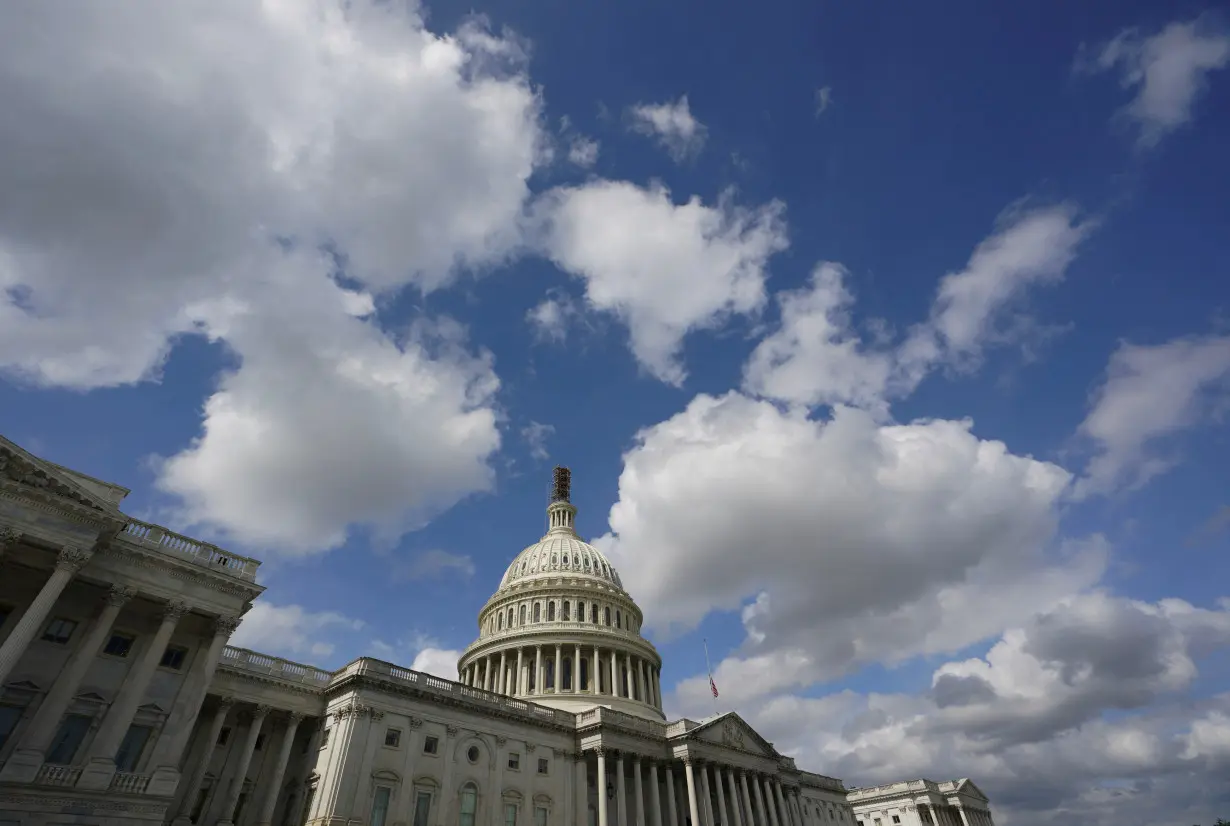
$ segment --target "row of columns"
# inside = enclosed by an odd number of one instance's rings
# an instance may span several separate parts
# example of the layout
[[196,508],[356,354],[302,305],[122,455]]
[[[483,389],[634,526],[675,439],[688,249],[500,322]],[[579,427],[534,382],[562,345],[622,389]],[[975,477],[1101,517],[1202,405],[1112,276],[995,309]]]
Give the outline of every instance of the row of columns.
[[[962,806],[942,805],[919,803],[919,810],[929,811],[931,822],[937,826],[994,826],[989,813],[976,809],[967,809]],[[954,811],[958,817],[952,816]]]
[[[804,815],[798,801],[797,790],[783,785],[778,777],[685,758],[683,762],[682,790],[678,787],[673,763],[663,764],[666,820],[664,824],[659,781],[659,761],[631,757],[634,786],[634,821],[624,810],[627,801],[625,767],[628,760],[621,754],[612,752],[615,772],[614,823],[641,826],[684,826],[685,821],[697,826],[804,826]],[[607,794],[608,772],[606,749],[597,748],[598,826],[611,826],[611,812]],[[648,763],[650,796],[647,821],[643,781],[642,761]]]
[[[203,730],[203,747],[183,792],[178,812],[171,826],[188,826],[191,822],[191,815],[210,765],[213,752],[227,718],[235,704],[235,699],[222,696]],[[257,743],[273,708],[267,705],[257,705],[251,709],[246,735],[239,748],[231,781],[221,805],[218,826],[230,826],[233,822]],[[295,737],[304,715],[290,711],[286,716],[271,775],[254,786],[265,791],[259,799],[258,813],[254,823],[258,826],[269,826],[272,822]]]
[[[631,612],[617,605],[593,601],[575,600],[563,597],[548,599],[524,600],[491,612],[483,622],[481,633],[487,635],[549,623],[564,622],[577,622],[605,628],[612,628],[636,632]],[[521,619],[520,611],[523,607],[526,611],[525,621]],[[535,606],[540,612],[536,618],[533,613]],[[569,611],[563,610],[566,604]]]
[[[61,724],[88,671],[105,645],[122,607],[138,595],[135,588],[114,584],[105,596],[101,610],[43,700],[0,773],[0,781],[33,782]],[[108,788],[115,774],[115,758],[180,619],[189,611],[189,605],[174,600],[165,604],[159,627],[129,671],[88,747],[85,757],[86,766],[76,784],[81,788]],[[169,773],[169,783],[177,782],[176,767],[227,642],[240,621],[235,617],[220,617],[215,620],[214,635],[204,656],[198,658],[186,677],[147,764]],[[68,546],[60,551],[54,570],[0,648],[0,685],[6,680],[48,618],[62,591],[93,554]]]
[[[625,651],[588,645],[558,643],[553,646],[535,645],[532,650],[524,647],[492,653],[474,660],[462,669],[461,680],[465,685],[511,696],[532,696],[546,694],[577,694],[618,697],[638,700],[661,709],[660,670],[652,662]],[[564,688],[565,662],[571,663],[571,684]],[[586,663],[585,681],[576,664]]]

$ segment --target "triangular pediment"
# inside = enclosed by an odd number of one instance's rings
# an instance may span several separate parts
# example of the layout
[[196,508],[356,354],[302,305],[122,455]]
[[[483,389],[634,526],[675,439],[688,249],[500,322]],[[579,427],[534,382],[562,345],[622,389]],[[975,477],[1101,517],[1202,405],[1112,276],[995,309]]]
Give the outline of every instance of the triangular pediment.
[[24,493],[37,497],[56,497],[104,515],[119,517],[120,513],[117,507],[105,497],[89,489],[75,478],[73,474],[32,454],[0,435],[0,485],[11,486]]
[[36,684],[28,680],[22,680],[8,683],[3,687],[10,690],[37,692],[42,689]]
[[89,702],[104,703],[108,701],[105,698],[94,692],[88,692],[77,695],[76,699]]
[[973,781],[967,778],[954,781],[955,788],[958,793],[972,797],[987,802],[989,801],[985,794],[975,785]]
[[139,711],[157,715],[161,715],[167,712],[155,703],[147,703],[139,707]]
[[711,743],[727,748],[776,759],[780,756],[770,743],[763,738],[759,733],[734,712],[729,712],[704,722],[685,733],[688,738]]

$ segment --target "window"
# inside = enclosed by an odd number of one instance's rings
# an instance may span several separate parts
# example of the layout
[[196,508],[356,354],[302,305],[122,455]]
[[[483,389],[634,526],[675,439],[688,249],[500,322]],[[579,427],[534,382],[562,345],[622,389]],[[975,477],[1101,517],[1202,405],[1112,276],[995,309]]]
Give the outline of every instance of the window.
[[90,726],[92,718],[86,715],[70,714],[64,718],[48,752],[46,762],[59,765],[66,765],[71,764]]
[[510,606],[507,611],[508,624],[509,628],[513,626],[514,614],[514,609]]
[[227,744],[231,731],[230,727],[225,727],[220,730],[216,745],[219,746],[223,746]]
[[195,823],[199,820],[205,805],[207,799],[212,789],[212,784],[207,780],[198,792],[196,800],[190,814],[190,820]]
[[547,826],[549,811],[544,807],[536,807],[535,812],[535,826]]
[[508,769],[515,771],[519,771],[520,761],[519,753],[511,752],[508,756]]
[[400,729],[390,728],[386,730],[384,744],[386,747],[399,748],[401,732]]
[[3,626],[11,614],[11,607],[4,605],[0,605],[0,626]]
[[477,763],[481,755],[480,750],[475,746],[471,746],[467,751],[467,759],[472,763]]
[[112,634],[104,648],[103,653],[109,655],[119,657],[127,657],[136,638],[130,635],[118,634]]
[[425,738],[423,752],[429,754],[437,754],[438,746],[438,737],[434,736],[428,736]]
[[538,758],[537,769],[539,774],[545,775],[549,773],[549,760],[546,758]]
[[570,603],[567,599],[562,602],[562,615],[561,619],[564,621],[570,621]]
[[622,627],[621,620],[621,613],[617,610],[615,613],[615,620],[617,629]]
[[0,706],[0,749],[16,727],[21,718],[23,708],[19,706],[5,704]]
[[258,734],[254,747],[254,751],[258,751],[262,750],[265,740],[265,734],[261,733],[263,734]]
[[181,646],[168,646],[163,655],[160,662],[160,666],[176,670],[181,670],[188,652],[188,648]]
[[46,626],[42,636],[42,640],[59,644],[65,644],[71,637],[73,632],[77,626],[78,622],[65,618],[54,618]]
[[152,731],[150,726],[131,725],[125,735],[117,752],[115,760],[117,772],[131,772],[135,771]]
[[413,826],[428,826],[431,802],[431,792],[419,791],[416,797],[413,822]]
[[547,621],[554,621],[556,615],[555,602],[549,602],[547,612]]
[[475,816],[477,805],[477,792],[475,787],[471,783],[462,789],[460,795],[460,810],[459,826],[474,826],[475,822]]
[[590,622],[595,625],[598,624],[598,610],[596,605],[591,604],[591,610]]
[[522,604],[519,610],[519,624],[523,626],[526,622],[527,606]]
[[504,820],[505,826],[516,826],[517,822],[517,805],[513,803],[505,803],[504,810]]
[[541,603],[535,603],[533,611],[533,620],[536,624],[541,621]]
[[376,788],[373,800],[369,822],[370,826],[385,826],[386,819],[390,801],[391,791],[388,787],[380,786]]
[[892,815],[892,822],[895,824],[899,824],[901,821],[900,816],[896,815]]
[[604,619],[605,625],[610,626],[611,624],[611,610],[608,606],[604,610]]
[[502,612],[498,617],[498,629],[501,630],[504,628],[504,616]]

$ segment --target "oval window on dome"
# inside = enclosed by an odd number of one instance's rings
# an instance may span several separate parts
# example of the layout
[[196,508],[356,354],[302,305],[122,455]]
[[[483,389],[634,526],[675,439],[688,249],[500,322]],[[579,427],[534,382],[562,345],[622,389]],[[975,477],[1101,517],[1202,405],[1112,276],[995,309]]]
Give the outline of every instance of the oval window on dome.
[[591,567],[589,558],[585,556],[584,561],[584,570],[589,571]]
[[558,565],[558,556],[553,554],[552,557],[551,562],[552,566],[554,566]]
[[574,553],[572,560],[573,558],[573,563],[574,567],[579,567],[580,563],[579,561],[579,557],[575,554]]

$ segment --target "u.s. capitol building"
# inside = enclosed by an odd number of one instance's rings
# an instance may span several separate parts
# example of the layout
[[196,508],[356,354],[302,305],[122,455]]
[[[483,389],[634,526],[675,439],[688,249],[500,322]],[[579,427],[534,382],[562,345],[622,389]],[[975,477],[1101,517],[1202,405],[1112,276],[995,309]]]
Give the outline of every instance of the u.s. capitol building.
[[666,719],[662,711],[661,656],[641,633],[642,613],[607,559],[577,536],[566,471],[557,474],[546,536],[517,555],[478,617],[479,636],[463,653],[453,682],[364,656],[332,672],[227,645],[244,612],[264,590],[257,582],[258,562],[123,515],[119,507],[128,490],[41,459],[0,437],[0,826],[134,825],[309,826],[718,826],[992,826],[987,799],[972,782],[915,780],[853,791],[834,778],[802,770],[733,712],[700,721]]

